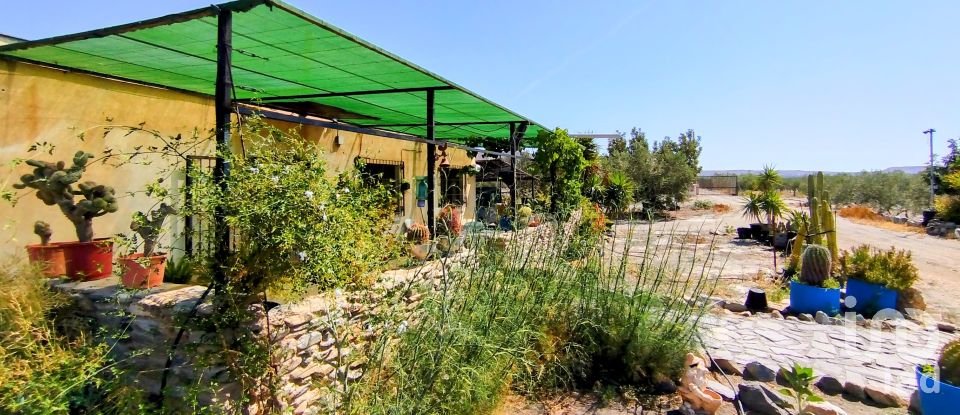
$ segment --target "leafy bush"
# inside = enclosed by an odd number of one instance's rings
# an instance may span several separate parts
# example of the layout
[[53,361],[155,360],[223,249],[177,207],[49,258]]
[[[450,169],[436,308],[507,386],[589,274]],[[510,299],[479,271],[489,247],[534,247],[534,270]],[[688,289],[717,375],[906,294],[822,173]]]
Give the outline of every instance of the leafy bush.
[[960,223],[960,196],[940,195],[935,198],[935,203],[934,207],[937,213],[936,217],[941,220],[957,223]]
[[696,200],[693,204],[693,209],[696,210],[710,210],[714,207],[714,203],[708,200]]
[[912,254],[905,250],[897,250],[894,246],[887,250],[877,249],[865,244],[856,247],[849,251],[843,251],[840,257],[842,275],[847,278],[856,278],[870,283],[883,285],[894,290],[904,290],[911,287],[919,277],[918,272],[912,261]]
[[[479,245],[476,259],[445,275],[440,293],[426,297],[421,314],[396,339],[389,334],[380,339],[368,366],[372,368],[350,395],[349,412],[361,414],[428,413],[472,414],[490,412],[510,389],[532,393],[559,387],[593,387],[595,383],[651,390],[654,379],[678,378],[683,368],[684,356],[693,346],[697,321],[705,310],[684,300],[697,297],[711,287],[701,269],[703,257],[689,268],[669,266],[645,254],[640,264],[629,264],[630,236],[623,255],[612,255],[612,246],[606,246],[601,238],[594,238],[585,256],[570,263],[563,258],[570,242],[567,236],[553,238],[548,233],[549,224],[536,228],[535,243],[523,242],[515,234],[505,249]],[[666,257],[678,255],[669,246],[659,253]],[[406,328],[409,316],[393,318]]]
[[119,373],[107,356],[108,346],[90,341],[83,332],[67,334],[58,330],[55,318],[58,311],[69,306],[69,299],[48,289],[46,280],[40,272],[24,264],[7,260],[0,267],[0,341],[0,412],[24,414],[142,413],[139,391],[122,387],[117,377]]
[[229,193],[223,194],[215,184],[211,174],[197,173],[193,213],[204,215],[211,221],[213,211],[222,210],[231,229],[240,239],[228,265],[228,274],[239,284],[238,291],[255,294],[266,288],[289,290],[297,294],[309,287],[321,290],[357,283],[362,284],[399,253],[400,245],[388,232],[393,220],[392,195],[386,187],[366,184],[355,170],[342,173],[334,179],[328,176],[323,152],[316,144],[299,136],[296,130],[283,131],[263,123],[257,119],[250,119],[244,125],[245,154],[235,153],[229,156],[232,170],[228,180]]

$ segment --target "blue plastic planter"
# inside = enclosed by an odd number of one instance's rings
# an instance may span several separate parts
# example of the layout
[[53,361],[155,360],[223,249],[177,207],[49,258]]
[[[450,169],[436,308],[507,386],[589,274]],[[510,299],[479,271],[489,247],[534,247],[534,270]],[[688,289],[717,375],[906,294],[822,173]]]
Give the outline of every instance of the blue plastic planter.
[[916,373],[920,405],[923,415],[956,415],[960,404],[960,388],[939,381],[924,375],[919,367],[916,367]]
[[829,315],[835,315],[839,313],[840,309],[840,288],[822,288],[808,285],[795,281],[791,281],[790,290],[790,311],[797,313],[805,313],[814,314],[818,311],[822,311]]
[[[846,296],[856,298],[856,304],[852,307],[856,312],[866,314],[872,314],[884,309],[896,309],[898,294],[896,290],[889,289],[882,285],[870,283],[857,279],[850,279],[847,280]],[[845,303],[850,304],[849,299]]]

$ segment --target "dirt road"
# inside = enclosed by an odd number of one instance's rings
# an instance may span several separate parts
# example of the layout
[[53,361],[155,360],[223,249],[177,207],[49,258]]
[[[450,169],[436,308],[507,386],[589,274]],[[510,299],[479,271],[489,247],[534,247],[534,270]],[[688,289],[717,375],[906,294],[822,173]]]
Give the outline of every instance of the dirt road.
[[[883,248],[892,246],[910,251],[920,274],[920,279],[916,286],[924,295],[929,311],[934,317],[956,322],[960,320],[960,240],[950,240],[913,233],[900,232],[853,222],[843,218],[837,220],[839,249],[848,249],[861,243]],[[742,245],[733,235],[717,239],[717,248],[721,255],[729,253],[728,265],[724,270],[724,276],[753,276],[759,270],[773,271],[771,252],[767,249],[751,244]],[[740,197],[723,195],[701,195],[696,198],[729,205],[731,211],[721,215],[706,212],[675,221],[678,227],[690,227],[704,225],[703,230],[722,229],[728,225],[735,227],[746,226],[749,221],[741,216],[740,209],[743,203]],[[799,199],[790,199],[791,208],[799,208]]]

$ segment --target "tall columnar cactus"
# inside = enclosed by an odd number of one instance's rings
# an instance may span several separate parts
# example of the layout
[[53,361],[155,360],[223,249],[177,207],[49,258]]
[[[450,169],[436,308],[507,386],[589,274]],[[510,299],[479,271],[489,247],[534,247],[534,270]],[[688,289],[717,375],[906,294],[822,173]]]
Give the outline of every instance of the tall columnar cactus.
[[[13,185],[18,189],[32,188],[36,190],[36,196],[49,206],[57,205],[63,214],[74,224],[78,240],[83,243],[92,241],[94,234],[92,226],[93,218],[117,211],[117,203],[113,188],[97,184],[89,181],[77,184],[81,178],[89,161],[94,155],[79,150],[73,157],[72,164],[68,169],[63,161],[54,163],[37,160],[27,160],[27,164],[34,167],[33,173],[24,175],[20,178],[21,182]],[[80,201],[75,200],[77,196],[83,197]]]
[[163,222],[167,216],[177,212],[174,208],[164,203],[162,203],[158,208],[150,212],[149,216],[141,212],[134,213],[130,228],[133,231],[138,233],[143,240],[143,255],[148,257],[152,255],[156,246],[156,243],[162,229]]
[[943,347],[938,363],[940,373],[941,381],[945,382],[951,385],[960,387],[960,339],[954,339]]
[[800,281],[808,285],[822,287],[824,282],[831,276],[831,257],[828,249],[820,245],[810,244],[804,250],[802,256],[802,261],[800,277]]
[[50,225],[43,221],[36,221],[34,225],[34,233],[40,237],[41,241],[41,245],[48,245],[50,241],[52,235],[52,231]]
[[794,240],[793,245],[791,248],[791,256],[789,264],[789,269],[795,270],[799,267],[802,253],[804,248],[807,231],[807,222],[801,222],[797,230],[798,234]]
[[[830,252],[832,258],[839,258],[839,251],[837,242],[836,221],[830,206],[829,197],[828,192],[823,192],[824,198],[821,202],[820,212],[821,222],[821,230],[826,240],[827,247]],[[834,263],[835,267],[839,265],[838,263]]]

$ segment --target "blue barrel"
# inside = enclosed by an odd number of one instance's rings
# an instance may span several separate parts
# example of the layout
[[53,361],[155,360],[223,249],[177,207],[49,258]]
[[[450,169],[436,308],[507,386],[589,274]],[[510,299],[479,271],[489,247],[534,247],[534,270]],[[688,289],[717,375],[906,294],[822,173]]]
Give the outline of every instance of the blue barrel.
[[948,384],[927,376],[922,373],[921,369],[917,366],[916,373],[920,405],[923,415],[954,415],[958,413],[958,406],[960,406],[960,388]]
[[[856,303],[852,308],[859,313],[872,315],[881,310],[886,309],[896,309],[898,294],[896,290],[889,289],[882,285],[870,283],[857,279],[852,278],[847,281],[846,294],[848,298],[852,296],[856,299]],[[850,305],[851,301],[847,299],[846,304]]]
[[835,315],[839,313],[840,309],[840,288],[823,288],[812,286],[795,281],[791,281],[790,290],[790,311],[796,313],[805,313],[814,314],[818,311],[822,311],[829,315]]

